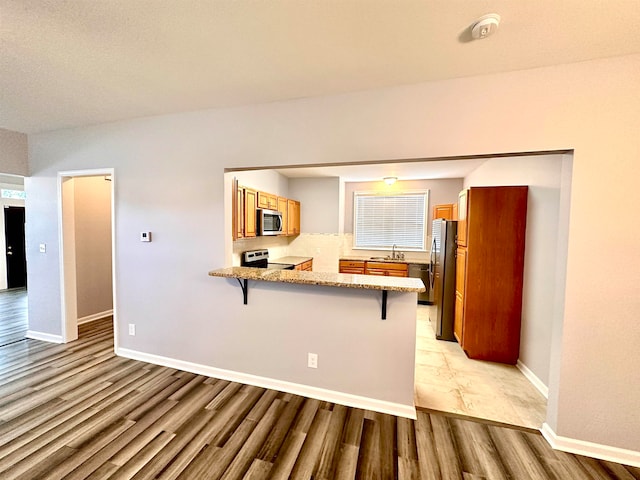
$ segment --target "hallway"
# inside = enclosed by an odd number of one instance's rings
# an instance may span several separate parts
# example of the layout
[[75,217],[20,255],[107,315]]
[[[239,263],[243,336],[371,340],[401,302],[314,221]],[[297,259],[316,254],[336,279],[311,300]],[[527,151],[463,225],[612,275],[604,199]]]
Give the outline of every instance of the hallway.
[[0,346],[10,344],[25,339],[28,325],[27,316],[27,290],[23,288],[0,291]]

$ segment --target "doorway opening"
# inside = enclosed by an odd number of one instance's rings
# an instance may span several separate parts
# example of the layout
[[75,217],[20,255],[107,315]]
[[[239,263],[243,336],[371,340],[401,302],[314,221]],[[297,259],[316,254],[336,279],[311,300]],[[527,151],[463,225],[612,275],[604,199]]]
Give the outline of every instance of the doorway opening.
[[21,206],[10,206],[4,205],[4,225],[6,248],[6,275],[7,289],[26,288],[27,282],[26,263],[25,240],[25,208]]
[[78,325],[112,317],[115,330],[115,294],[114,233],[114,173],[112,168],[63,172],[58,173],[59,216],[61,281],[61,305],[62,339],[65,343],[78,339]]
[[[415,375],[415,403],[418,407],[443,411],[539,429],[545,419],[549,385],[557,368],[558,343],[563,317],[571,178],[573,155],[571,150],[490,154],[474,156],[370,162],[356,164],[279,166],[225,169],[226,200],[231,198],[233,176],[246,187],[285,197],[292,196],[301,203],[301,234],[294,239],[280,242],[260,237],[232,241],[232,208],[226,207],[225,255],[232,265],[239,265],[241,251],[256,246],[276,251],[275,256],[313,256],[314,270],[338,273],[340,258],[367,258],[380,253],[353,249],[353,208],[350,199],[355,191],[376,191],[384,188],[382,178],[397,176],[407,189],[429,189],[431,206],[457,203],[460,190],[473,186],[529,185],[525,273],[520,343],[520,358],[516,366],[484,362],[467,358],[459,344],[437,340],[429,318],[430,307],[418,305],[417,340]],[[338,196],[333,208],[333,225],[338,224],[337,232],[326,230],[328,201],[314,201],[318,191]],[[331,190],[326,184],[330,177],[336,178]],[[428,260],[428,253],[424,253],[416,261]],[[432,214],[426,223],[431,226]],[[408,263],[415,259],[407,256]]]
[[24,177],[20,176],[0,174],[0,203],[2,207],[2,215],[0,215],[0,247],[4,252],[4,258],[0,263],[0,345],[5,345],[26,339],[28,325],[26,309],[27,301],[27,284],[25,234],[25,204]]

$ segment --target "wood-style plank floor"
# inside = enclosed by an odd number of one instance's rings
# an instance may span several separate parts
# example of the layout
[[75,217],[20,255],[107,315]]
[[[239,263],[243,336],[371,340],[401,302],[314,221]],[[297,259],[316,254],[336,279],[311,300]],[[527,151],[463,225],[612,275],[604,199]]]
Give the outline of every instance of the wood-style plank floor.
[[460,480],[503,479],[640,479],[640,469],[553,451],[538,432],[489,424],[438,413],[420,411],[417,421],[366,411],[256,387],[211,378],[114,356],[111,320],[81,326],[80,340],[62,346],[29,339],[0,348],[0,479],[8,479],[278,479],[453,479]]
[[27,325],[27,292],[25,288],[15,289],[0,291],[0,346],[1,346],[26,339]]

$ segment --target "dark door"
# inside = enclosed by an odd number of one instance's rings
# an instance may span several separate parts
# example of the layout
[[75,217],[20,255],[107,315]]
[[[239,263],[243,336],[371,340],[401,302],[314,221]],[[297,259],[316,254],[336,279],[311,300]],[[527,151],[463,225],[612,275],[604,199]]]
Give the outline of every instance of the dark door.
[[26,286],[26,266],[25,243],[25,211],[24,207],[4,207],[5,225],[6,249],[7,278],[8,288],[17,288]]

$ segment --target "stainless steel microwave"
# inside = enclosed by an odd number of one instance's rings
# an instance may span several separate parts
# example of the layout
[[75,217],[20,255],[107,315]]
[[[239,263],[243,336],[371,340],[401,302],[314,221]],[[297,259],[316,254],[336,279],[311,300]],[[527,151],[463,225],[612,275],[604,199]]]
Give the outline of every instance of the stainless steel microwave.
[[264,209],[257,209],[257,223],[258,235],[279,235],[283,233],[283,228],[282,213],[277,211]]

